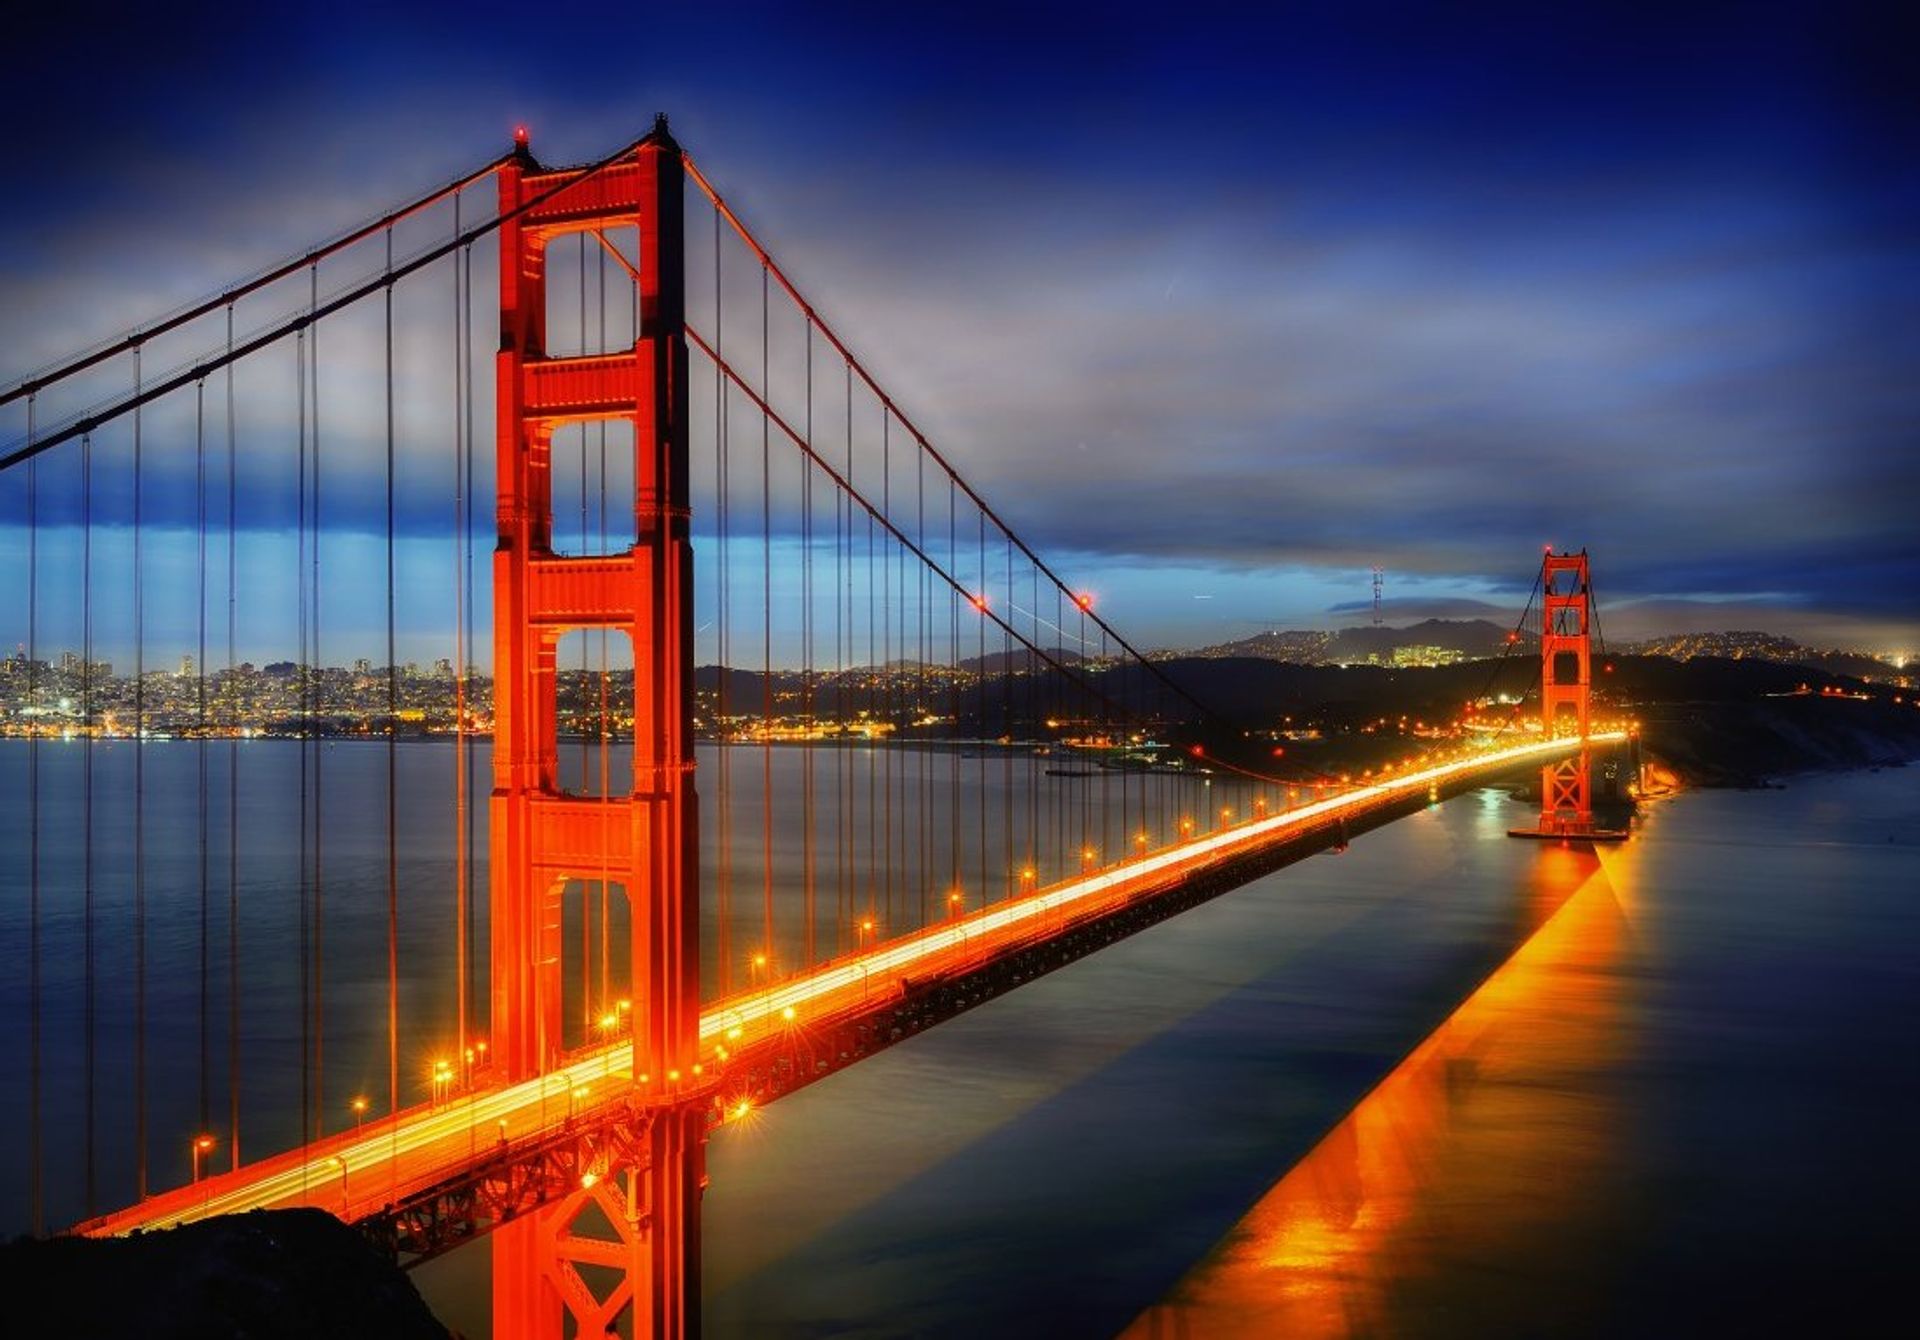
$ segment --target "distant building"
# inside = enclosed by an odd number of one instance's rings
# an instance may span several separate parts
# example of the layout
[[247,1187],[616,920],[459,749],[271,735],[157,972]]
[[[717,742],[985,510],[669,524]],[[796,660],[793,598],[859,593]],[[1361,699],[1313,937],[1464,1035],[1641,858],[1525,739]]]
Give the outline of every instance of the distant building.
[[1468,659],[1465,653],[1459,650],[1432,645],[1412,645],[1394,648],[1391,654],[1391,664],[1396,667],[1436,667],[1459,663]]

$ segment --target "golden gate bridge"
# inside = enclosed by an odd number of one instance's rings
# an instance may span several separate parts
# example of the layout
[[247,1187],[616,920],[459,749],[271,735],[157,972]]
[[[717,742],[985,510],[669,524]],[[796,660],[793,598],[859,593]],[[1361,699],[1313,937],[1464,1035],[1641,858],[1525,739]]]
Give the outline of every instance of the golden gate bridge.
[[[710,1131],[1019,984],[1290,861],[1496,775],[1542,768],[1541,837],[1593,840],[1590,752],[1625,735],[1591,719],[1587,556],[1547,552],[1538,586],[1542,724],[1447,741],[1356,778],[1257,769],[1207,738],[1207,708],[1121,634],[970,486],[745,225],[660,119],[645,136],[584,167],[542,166],[527,143],[319,247],[15,384],[0,396],[26,424],[0,463],[25,543],[23,693],[8,730],[24,737],[23,843],[8,877],[25,895],[24,954],[30,1227],[117,1234],[258,1208],[313,1205],[356,1225],[403,1264],[491,1234],[498,1333],[686,1335],[698,1329],[701,1154]],[[399,755],[404,734],[446,738],[448,858],[420,870]],[[250,848],[248,734],[297,746],[291,828],[270,860]],[[269,685],[239,654],[243,633],[291,617],[299,653]],[[400,666],[414,623],[452,630],[436,698]],[[380,749],[378,814],[342,795],[340,742]],[[147,768],[159,749],[192,750],[191,796],[153,797]],[[328,841],[373,813],[378,860],[345,870]],[[262,973],[292,983],[291,1017],[258,1024],[246,1003]],[[372,639],[385,655],[332,674],[324,657]],[[192,1046],[149,1054],[177,1012],[192,1016]],[[191,645],[192,671],[148,667],[155,643]],[[498,345],[492,339],[475,271],[498,273]],[[81,653],[57,676],[43,653],[70,633]],[[79,933],[79,966],[55,957],[56,921]],[[130,690],[97,657],[106,646],[133,658]],[[433,582],[415,581],[423,532],[434,536]],[[250,917],[293,919],[249,944]],[[175,901],[186,931],[151,934]],[[249,1069],[288,1081],[263,1094]]]

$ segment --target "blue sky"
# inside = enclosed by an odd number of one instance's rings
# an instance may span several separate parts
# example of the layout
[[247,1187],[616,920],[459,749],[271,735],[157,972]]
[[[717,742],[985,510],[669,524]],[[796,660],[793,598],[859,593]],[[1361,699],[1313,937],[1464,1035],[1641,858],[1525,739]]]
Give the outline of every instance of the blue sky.
[[[1374,562],[1386,568],[1389,617],[1509,611],[1543,542],[1589,547],[1616,636],[1672,628],[1757,627],[1889,650],[1919,649],[1920,199],[1915,116],[1889,6],[1272,7],[1255,20],[1238,7],[823,6],[690,8],[655,28],[640,8],[463,6],[266,7],[235,17],[39,13],[15,24],[9,99],[18,205],[0,218],[0,361],[8,378],[220,286],[496,153],[520,122],[549,161],[582,161],[632,137],[659,111],[889,388],[1023,535],[1101,596],[1103,611],[1147,645],[1213,642],[1272,626],[1355,622]],[[379,579],[379,547],[344,538],[329,561],[343,591]],[[364,489],[343,489],[332,514],[346,532],[371,526]],[[293,633],[267,617],[250,632],[262,656]],[[445,637],[426,615],[411,655],[430,660]],[[373,651],[342,615],[338,659]],[[263,479],[255,525],[285,526]],[[401,586],[440,589],[424,555]],[[22,561],[18,527],[0,533],[0,560]],[[425,556],[435,516],[424,511],[409,539]]]

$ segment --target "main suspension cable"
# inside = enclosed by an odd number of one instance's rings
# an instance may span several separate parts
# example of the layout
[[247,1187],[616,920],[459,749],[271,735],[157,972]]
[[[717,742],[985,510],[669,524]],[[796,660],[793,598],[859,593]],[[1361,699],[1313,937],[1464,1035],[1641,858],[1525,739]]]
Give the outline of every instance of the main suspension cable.
[[296,314],[241,342],[148,385],[137,394],[77,416],[30,444],[21,444],[0,455],[0,472],[126,414],[136,407],[180,389],[233,362],[272,345],[317,321],[384,289],[533,210],[637,152],[657,131],[651,132],[579,171],[549,190],[494,215],[451,240],[423,251],[307,312]]
[[1025,649],[1093,699],[1106,700],[1106,694],[1012,626],[994,607],[911,539],[871,501],[797,433],[695,329],[688,327],[685,332],[688,339],[713,362],[724,378],[859,505],[871,520],[896,542],[937,573],[957,595],[965,598],[975,611],[1013,636]]
[[[966,481],[891,398],[850,349],[826,323],[697,166],[690,155],[681,152],[685,170],[712,204],[717,217],[724,218],[740,239],[776,279],[802,313],[869,388],[887,413],[893,415],[931,458],[952,479],[984,518],[1010,537],[1023,556],[1064,593],[1072,589],[1019,537]],[[1142,653],[1097,613],[1093,621],[1112,637],[1116,645],[1147,668],[1156,678],[1205,716],[1217,718],[1217,714]]]
[[483,166],[415,200],[267,270],[208,299],[137,328],[86,353],[31,375],[0,394],[0,406],[36,393],[115,356],[139,349],[143,344],[226,307],[230,309],[240,299],[296,274],[301,270],[354,245],[460,191],[495,172],[516,158],[512,149]]

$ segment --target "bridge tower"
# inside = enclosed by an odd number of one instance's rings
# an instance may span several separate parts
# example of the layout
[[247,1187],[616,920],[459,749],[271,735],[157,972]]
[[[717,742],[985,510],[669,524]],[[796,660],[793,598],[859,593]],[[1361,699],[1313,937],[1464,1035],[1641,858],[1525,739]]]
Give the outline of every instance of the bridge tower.
[[1537,830],[1516,830],[1515,835],[1560,838],[1595,836],[1591,801],[1590,712],[1591,669],[1589,560],[1586,552],[1555,554],[1549,547],[1543,559],[1540,699],[1544,739],[1572,735],[1581,741],[1577,753],[1543,765],[1541,777],[1541,814]]
[[[698,1216],[705,1106],[695,1098],[699,996],[696,796],[691,724],[692,570],[684,321],[683,158],[662,117],[632,157],[597,169],[544,169],[518,136],[516,157],[500,172],[501,343],[497,357],[498,535],[494,559],[495,731],[490,805],[491,1031],[493,1061],[510,1083],[547,1075],[562,1062],[562,896],[569,880],[621,882],[629,904],[633,1092],[627,1142],[579,1151],[579,1187],[535,1213],[501,1225],[494,1239],[494,1333],[506,1336],[558,1336],[607,1334],[630,1303],[634,1336],[680,1336],[698,1328]],[[632,788],[626,796],[582,797],[563,792],[558,770],[556,648],[565,632],[608,628],[630,637],[634,664]],[[546,250],[557,237],[637,227],[639,320],[633,348],[564,358],[546,354]],[[551,447],[556,428],[569,423],[623,419],[633,424],[632,542],[608,554],[561,557],[554,552]]]

